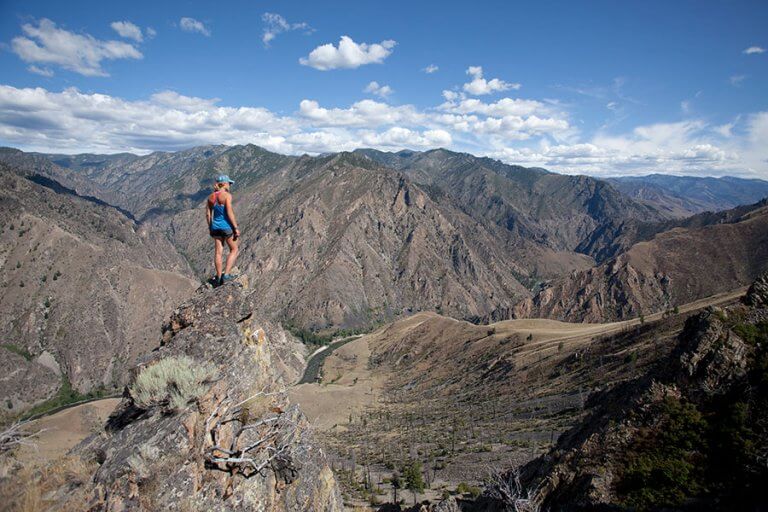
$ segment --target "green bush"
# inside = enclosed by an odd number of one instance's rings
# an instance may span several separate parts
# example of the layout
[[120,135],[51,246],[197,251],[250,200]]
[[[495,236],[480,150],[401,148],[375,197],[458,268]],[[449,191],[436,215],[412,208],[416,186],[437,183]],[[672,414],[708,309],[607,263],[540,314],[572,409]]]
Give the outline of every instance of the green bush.
[[737,324],[733,326],[733,331],[746,342],[754,346],[760,343],[765,343],[768,339],[768,322],[761,322],[757,324]]
[[468,494],[475,498],[479,497],[483,490],[479,487],[470,485],[465,482],[460,482],[456,488],[456,494]]
[[28,361],[31,361],[33,357],[31,353],[25,347],[21,347],[17,345],[8,343],[10,344],[4,344],[0,345],[7,350],[23,357]]
[[660,413],[664,425],[657,433],[645,435],[641,432],[627,455],[627,464],[620,478],[618,488],[622,504],[640,510],[644,510],[680,506],[692,497],[698,496],[706,490],[704,482],[705,472],[702,462],[702,454],[707,452],[707,442],[705,438],[708,426],[702,415],[694,405],[669,398],[663,403]]
[[198,398],[208,390],[208,381],[213,377],[215,370],[212,365],[197,363],[191,358],[186,356],[177,357],[173,356],[162,360],[144,369],[140,372],[130,390],[132,396],[137,404],[143,408],[166,403],[174,409],[182,409],[192,400]]
[[77,389],[73,388],[70,381],[66,376],[62,376],[61,385],[55,396],[33,407],[24,413],[22,419],[26,419],[35,416],[40,415],[67,405],[87,400],[102,398],[108,394],[107,390],[103,387],[99,387],[85,394],[80,393]]

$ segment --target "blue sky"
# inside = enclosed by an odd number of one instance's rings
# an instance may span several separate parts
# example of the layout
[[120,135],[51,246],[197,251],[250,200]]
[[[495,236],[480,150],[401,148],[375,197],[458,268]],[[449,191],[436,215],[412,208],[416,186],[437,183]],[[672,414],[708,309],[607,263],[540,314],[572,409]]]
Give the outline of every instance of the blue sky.
[[384,2],[68,2],[3,0],[0,9],[0,144],[38,151],[95,152],[174,150],[209,143],[237,144],[250,142],[284,153],[314,153],[372,147],[389,150],[443,147],[496,157],[510,163],[543,166],[561,172],[612,175],[657,172],[700,175],[768,176],[768,2]]

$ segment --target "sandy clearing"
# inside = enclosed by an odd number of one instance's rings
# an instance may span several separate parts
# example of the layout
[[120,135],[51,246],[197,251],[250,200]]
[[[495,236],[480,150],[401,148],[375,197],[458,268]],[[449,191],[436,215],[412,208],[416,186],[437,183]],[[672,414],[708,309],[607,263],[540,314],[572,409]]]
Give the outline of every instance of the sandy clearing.
[[19,458],[25,458],[43,463],[56,459],[64,455],[72,448],[96,430],[102,428],[108,416],[120,402],[120,398],[111,398],[91,402],[66,409],[55,414],[31,421],[29,426],[30,430],[46,429],[37,438],[36,447],[21,447],[19,451]]

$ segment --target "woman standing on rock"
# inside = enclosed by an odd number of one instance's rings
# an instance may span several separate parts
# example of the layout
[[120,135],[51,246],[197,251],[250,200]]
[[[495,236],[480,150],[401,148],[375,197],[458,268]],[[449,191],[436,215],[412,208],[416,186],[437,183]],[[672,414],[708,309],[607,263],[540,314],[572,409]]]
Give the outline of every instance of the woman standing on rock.
[[[232,204],[232,196],[230,192],[230,186],[235,183],[226,175],[219,175],[216,180],[214,191],[208,198],[206,212],[210,235],[214,239],[215,247],[215,253],[214,262],[216,273],[214,280],[214,286],[220,285],[236,277],[230,273],[238,254],[238,240],[240,235]],[[226,260],[226,265],[222,274],[222,262],[223,248],[225,241],[229,248],[229,254]]]

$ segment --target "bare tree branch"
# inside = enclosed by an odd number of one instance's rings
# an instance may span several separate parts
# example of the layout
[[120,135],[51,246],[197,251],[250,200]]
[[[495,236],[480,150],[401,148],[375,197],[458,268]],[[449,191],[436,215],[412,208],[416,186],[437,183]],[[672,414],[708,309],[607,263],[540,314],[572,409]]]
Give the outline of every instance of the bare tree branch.
[[31,440],[49,429],[42,429],[32,432],[25,430],[30,423],[19,421],[14,423],[1,432],[0,430],[0,453],[4,453],[12,449],[16,446],[31,446],[36,447],[36,443]]

